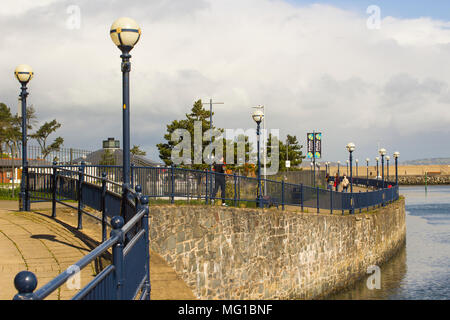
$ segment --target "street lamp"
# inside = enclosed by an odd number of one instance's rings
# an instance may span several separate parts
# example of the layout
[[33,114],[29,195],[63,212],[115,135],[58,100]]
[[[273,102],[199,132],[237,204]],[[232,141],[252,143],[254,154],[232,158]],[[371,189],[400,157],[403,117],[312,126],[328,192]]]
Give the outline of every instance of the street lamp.
[[398,158],[400,155],[401,154],[397,151],[398,152],[394,152],[395,166],[396,183],[397,186],[398,184]]
[[129,97],[129,75],[131,68],[130,58],[131,58],[130,52],[139,40],[141,35],[141,30],[137,23],[132,18],[123,17],[114,21],[110,29],[110,36],[115,45],[122,51],[121,59],[122,57],[121,69],[123,77],[122,90],[123,88],[123,183],[129,184],[130,180],[130,115],[129,108],[130,110]]
[[[266,142],[267,144],[267,134],[266,127],[265,106],[263,105],[259,105],[254,107],[252,108],[254,108],[262,110],[262,112],[264,115],[264,117],[262,121],[263,128],[263,138],[262,142],[263,154],[263,175],[265,180],[267,177],[266,173],[267,151]],[[266,184],[264,184],[264,195],[266,195]]]
[[352,169],[352,154],[355,149],[355,144],[351,142],[349,143],[348,143],[346,147],[349,153],[349,159],[346,163],[350,163],[350,185],[351,201],[351,213],[353,213],[353,188]]
[[369,163],[370,159],[368,158],[366,158],[367,170],[366,178],[367,180],[367,188],[369,188]]
[[376,174],[377,172],[376,178],[378,181],[379,173],[379,157],[377,157],[375,158],[376,162]]
[[382,148],[380,150],[379,148],[379,153],[381,157],[381,161],[382,175],[382,188],[386,187],[385,186],[384,181],[384,156],[385,156],[387,151],[385,150],[387,149]]
[[28,191],[26,186],[28,174],[27,146],[27,124],[26,99],[28,95],[27,88],[27,84],[32,78],[34,74],[32,68],[28,65],[22,64],[17,66],[14,72],[17,79],[21,84],[21,90],[20,94],[22,115],[22,166],[21,189],[21,204],[19,210],[22,211],[30,211],[30,205],[28,197]]
[[387,179],[386,179],[388,182],[389,184],[389,165],[390,157],[388,156],[386,156],[386,160],[387,164],[386,163],[387,173]]
[[261,193],[262,195],[261,185],[260,154],[260,125],[262,121],[264,118],[264,114],[262,110],[258,109],[253,112],[252,117],[255,122],[256,122],[257,126],[257,160],[258,188],[258,193],[257,197],[258,203],[260,208],[262,208],[262,200]]
[[355,160],[356,166],[356,177],[358,177],[359,176],[358,171],[358,164],[359,160],[357,159]]

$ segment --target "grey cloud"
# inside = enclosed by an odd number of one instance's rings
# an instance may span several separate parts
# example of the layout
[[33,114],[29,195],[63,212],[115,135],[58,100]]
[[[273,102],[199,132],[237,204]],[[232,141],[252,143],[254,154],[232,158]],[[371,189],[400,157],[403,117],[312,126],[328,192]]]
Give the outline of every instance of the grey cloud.
[[[229,0],[225,1],[190,0],[114,1],[63,0],[44,6],[34,6],[22,14],[1,16],[0,23],[4,36],[0,44],[1,60],[0,99],[15,109],[19,87],[11,74],[18,63],[30,63],[37,74],[30,84],[30,103],[35,105],[41,121],[55,118],[64,124],[60,131],[69,145],[97,148],[107,136],[121,137],[121,82],[119,50],[110,41],[108,31],[113,20],[124,15],[134,17],[143,27],[142,39],[132,53],[131,97],[132,143],[140,145],[157,157],[155,144],[161,141],[167,123],[185,116],[195,100],[214,98],[226,103],[215,108],[214,124],[226,128],[250,128],[254,126],[250,116],[252,105],[263,104],[267,106],[267,122],[271,128],[281,129],[281,134],[296,134],[304,145],[304,134],[311,129],[323,130],[328,160],[346,158],[345,144],[354,140],[360,152],[370,152],[378,140],[394,148],[397,144],[411,149],[417,136],[434,130],[436,141],[448,146],[444,136],[450,123],[448,112],[450,71],[446,70],[450,56],[449,46],[443,43],[450,33],[431,20],[392,20],[384,22],[381,31],[367,31],[364,17],[330,6],[297,7],[278,1]],[[80,5],[82,22],[80,30],[68,30],[65,25],[68,5]],[[430,30],[439,41],[415,39],[409,28]]]

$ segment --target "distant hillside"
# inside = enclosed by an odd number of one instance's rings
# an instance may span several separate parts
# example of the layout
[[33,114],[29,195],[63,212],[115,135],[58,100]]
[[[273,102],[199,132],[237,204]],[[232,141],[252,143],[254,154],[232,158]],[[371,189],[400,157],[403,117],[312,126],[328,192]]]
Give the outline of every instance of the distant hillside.
[[450,158],[430,158],[426,159],[422,159],[406,161],[404,161],[400,164],[409,165],[450,165]]

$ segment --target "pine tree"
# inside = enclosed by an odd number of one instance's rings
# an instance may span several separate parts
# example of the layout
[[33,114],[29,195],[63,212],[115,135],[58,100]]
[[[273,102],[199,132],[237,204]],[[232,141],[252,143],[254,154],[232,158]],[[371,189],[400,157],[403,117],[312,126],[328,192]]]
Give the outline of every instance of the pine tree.
[[[302,162],[305,157],[302,153],[303,146],[299,144],[296,136],[287,135],[287,145],[281,141],[276,137],[269,134],[267,145],[267,155],[270,160],[272,152],[272,139],[275,147],[279,142],[278,153],[279,151],[279,171],[286,171],[286,160],[289,160],[291,166],[288,170],[300,170],[299,166]],[[266,164],[269,166],[271,164]]]
[[[173,148],[180,142],[176,141],[172,141],[171,138],[172,134],[178,129],[184,129],[188,131],[191,137],[191,155],[187,155],[192,161],[194,158],[194,129],[195,121],[201,121],[202,137],[204,132],[210,129],[210,111],[203,108],[202,100],[197,100],[194,104],[189,114],[186,114],[186,119],[172,121],[167,127],[167,133],[164,135],[165,143],[157,144],[160,155],[160,159],[163,160],[166,165],[173,165],[171,157]],[[204,170],[210,166],[202,161],[202,164],[193,164],[189,166],[195,169]],[[204,148],[211,142],[207,141],[202,141],[202,155]]]

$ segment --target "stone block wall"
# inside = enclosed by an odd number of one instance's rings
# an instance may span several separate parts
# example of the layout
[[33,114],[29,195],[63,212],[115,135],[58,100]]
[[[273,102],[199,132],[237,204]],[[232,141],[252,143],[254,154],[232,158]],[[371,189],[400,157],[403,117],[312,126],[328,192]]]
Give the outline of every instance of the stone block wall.
[[[399,176],[398,179],[399,181],[399,185],[425,185],[425,176],[423,175],[417,175],[413,176]],[[450,175],[430,175],[428,176],[427,177],[427,184],[430,185],[446,185],[450,184]]]
[[406,234],[404,200],[401,200],[372,212],[345,216],[293,212],[270,209],[265,210],[203,206],[150,206],[151,225],[150,242],[151,249],[160,254],[187,284],[199,299],[311,299],[323,296],[350,284],[366,273],[368,266],[381,264],[391,257],[404,243]]

